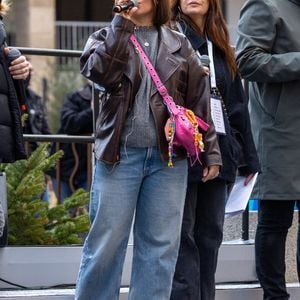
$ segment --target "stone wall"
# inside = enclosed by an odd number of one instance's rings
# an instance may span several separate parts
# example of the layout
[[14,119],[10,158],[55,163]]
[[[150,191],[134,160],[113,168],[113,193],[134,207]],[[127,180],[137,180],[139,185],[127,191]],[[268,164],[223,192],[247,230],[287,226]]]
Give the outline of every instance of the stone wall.
[[[12,2],[11,12],[9,16],[11,30],[15,33],[15,44],[19,47],[48,48],[52,49],[55,48],[55,0],[18,0]],[[51,69],[50,67],[53,62],[53,58],[42,56],[28,56],[35,70],[35,75],[33,78],[33,87],[37,92],[41,93],[41,78],[49,78],[51,75]]]

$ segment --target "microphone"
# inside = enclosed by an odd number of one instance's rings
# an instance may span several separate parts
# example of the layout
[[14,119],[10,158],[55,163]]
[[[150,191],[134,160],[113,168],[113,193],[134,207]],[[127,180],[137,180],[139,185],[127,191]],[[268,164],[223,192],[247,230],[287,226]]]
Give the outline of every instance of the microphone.
[[202,64],[202,65],[209,68],[210,66],[210,59],[208,55],[202,55],[200,56],[200,60]]
[[[25,102],[26,98],[26,94],[25,90],[24,81],[20,79],[20,80],[13,79],[13,81],[15,88],[16,92],[20,107],[22,111],[26,111],[26,106]],[[21,52],[16,48],[9,48],[9,52],[7,56],[8,62],[10,63],[14,60],[21,56]]]
[[121,12],[129,10],[133,7],[137,6],[138,2],[138,0],[131,0],[123,4],[117,5],[116,4],[113,8],[113,12],[117,13],[121,13]]

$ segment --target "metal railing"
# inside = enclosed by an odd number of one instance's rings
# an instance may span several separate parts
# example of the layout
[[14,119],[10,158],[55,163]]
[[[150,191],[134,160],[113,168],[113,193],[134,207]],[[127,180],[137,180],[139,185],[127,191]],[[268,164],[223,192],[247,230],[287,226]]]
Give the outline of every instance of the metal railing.
[[[92,148],[88,146],[90,144],[94,143],[94,135],[79,136],[62,134],[52,134],[48,135],[40,134],[24,134],[24,140],[26,144],[33,142],[50,142],[56,144],[56,149],[59,150],[60,143],[68,143],[75,144],[73,143],[87,144],[87,160],[89,162],[87,166],[87,177],[88,187],[90,187],[91,180],[92,166]],[[79,58],[82,52],[77,50],[57,49],[34,48],[18,47],[19,50],[25,55],[51,56],[56,57],[64,57],[75,58]],[[58,185],[58,190],[56,195],[58,202],[60,202],[61,194],[60,166],[59,160],[57,166],[56,178]],[[95,115],[98,111],[98,107],[97,94],[93,88],[92,98],[94,110],[93,119],[94,129],[95,127]]]
[[[56,49],[67,49],[82,50],[89,36],[94,32],[110,24],[107,22],[86,22],[60,21],[56,21]],[[60,63],[69,65],[73,63],[73,59],[69,57],[60,57]]]

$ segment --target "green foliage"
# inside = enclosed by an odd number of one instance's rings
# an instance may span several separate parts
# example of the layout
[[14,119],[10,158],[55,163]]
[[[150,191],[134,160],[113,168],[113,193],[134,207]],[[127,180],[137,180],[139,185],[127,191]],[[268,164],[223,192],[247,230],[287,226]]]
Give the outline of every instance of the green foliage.
[[21,116],[21,121],[22,127],[24,127],[26,122],[27,122],[28,118],[28,114],[27,113],[23,113]]
[[8,205],[8,240],[10,245],[54,245],[77,244],[82,243],[85,235],[89,229],[89,219],[85,208],[89,201],[89,193],[81,189],[77,190],[71,197],[65,199],[63,203],[52,208],[48,208],[48,204],[39,198],[46,188],[44,172],[53,167],[58,159],[62,157],[63,151],[59,151],[50,157],[47,150],[50,143],[42,143],[32,154],[28,160],[21,160],[11,164],[0,164],[0,171],[6,172],[7,183]]

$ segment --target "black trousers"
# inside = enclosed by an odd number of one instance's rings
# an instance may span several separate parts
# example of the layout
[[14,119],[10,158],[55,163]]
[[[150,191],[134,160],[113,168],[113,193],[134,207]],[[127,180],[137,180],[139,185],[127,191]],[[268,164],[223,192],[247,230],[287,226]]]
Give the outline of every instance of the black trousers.
[[223,238],[223,231],[225,204],[227,197],[227,183],[219,178],[205,183],[189,183],[188,185],[182,226],[181,241],[173,283],[171,298],[173,300],[213,300],[215,297],[215,273],[217,265],[218,252]]
[[[286,267],[285,262],[285,255],[286,239],[288,231],[292,224],[295,202],[300,208],[300,201],[295,201],[261,200],[259,203],[258,224],[256,233],[255,244],[256,266],[257,275],[264,292],[264,300],[283,300],[290,299],[286,289],[285,274]],[[298,278],[300,278],[300,256],[299,252],[300,248],[300,241],[299,230],[298,230],[297,253],[297,264]]]

